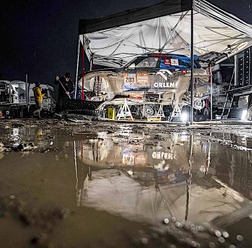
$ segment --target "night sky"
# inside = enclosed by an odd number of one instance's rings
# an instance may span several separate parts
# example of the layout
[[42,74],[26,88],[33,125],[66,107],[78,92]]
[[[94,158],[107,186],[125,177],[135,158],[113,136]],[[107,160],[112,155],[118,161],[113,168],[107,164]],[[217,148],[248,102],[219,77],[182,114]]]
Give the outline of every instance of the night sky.
[[[28,73],[30,82],[37,81],[52,84],[55,74],[63,75],[66,72],[70,72],[75,79],[77,53],[78,31],[79,20],[100,17],[115,13],[129,9],[148,5],[160,2],[160,0],[139,0],[135,1],[125,0],[109,0],[105,1],[97,0],[74,0],[70,1],[64,0],[2,0],[0,8],[0,52],[0,78],[10,80],[18,79],[25,80],[25,74]],[[211,0],[210,2],[234,14],[245,21],[252,24],[252,0]]]

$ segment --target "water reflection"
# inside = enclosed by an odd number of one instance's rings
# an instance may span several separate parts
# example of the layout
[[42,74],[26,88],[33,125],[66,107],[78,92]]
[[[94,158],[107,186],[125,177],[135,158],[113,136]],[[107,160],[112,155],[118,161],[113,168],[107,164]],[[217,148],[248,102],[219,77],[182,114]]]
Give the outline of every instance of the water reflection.
[[[198,223],[211,222],[223,216],[227,216],[249,204],[249,200],[238,192],[239,191],[249,198],[250,191],[246,193],[242,191],[242,186],[236,191],[238,182],[241,181],[240,175],[236,178],[236,168],[245,151],[237,151],[235,155],[230,147],[225,146],[189,131],[179,133],[175,132],[159,135],[155,134],[135,133],[128,128],[115,133],[99,132],[95,138],[74,141],[77,199],[77,206],[89,206],[131,219],[142,221],[147,221],[154,224],[160,224],[164,218],[171,216],[181,221],[185,220]],[[250,162],[245,162],[251,166]]]
[[[91,132],[86,135],[75,135],[74,138],[65,135],[53,137],[53,133],[43,127],[35,127],[31,129],[26,129],[21,126],[9,130],[9,141],[16,145],[33,142],[39,149],[41,157],[44,162],[43,152],[48,150],[42,148],[54,147],[58,149],[51,149],[45,156],[52,160],[53,168],[61,168],[60,183],[62,183],[61,176],[73,171],[70,166],[74,165],[75,177],[70,176],[68,187],[76,187],[76,201],[78,207],[87,206],[109,212],[115,215],[120,215],[129,219],[143,221],[157,225],[161,224],[166,217],[182,222],[197,223],[208,222],[216,226],[225,228],[233,226],[246,218],[250,221],[246,229],[250,230],[252,214],[251,208],[252,188],[252,161],[251,138],[238,136],[234,134],[223,134],[219,132],[211,132],[207,134],[198,130],[171,131],[163,130],[151,132],[142,128],[135,129],[131,126],[122,126],[114,131]],[[235,231],[237,235],[240,228],[236,226]],[[71,204],[73,195],[71,191]],[[21,148],[21,152],[27,151]]]

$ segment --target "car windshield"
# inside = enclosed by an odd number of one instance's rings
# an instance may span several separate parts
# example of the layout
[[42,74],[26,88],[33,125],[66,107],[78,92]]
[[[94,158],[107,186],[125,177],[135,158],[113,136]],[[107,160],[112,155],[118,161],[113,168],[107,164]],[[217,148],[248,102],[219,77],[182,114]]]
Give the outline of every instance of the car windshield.
[[156,57],[148,57],[146,58],[145,58],[135,65],[135,67],[139,68],[140,67],[155,67],[153,68],[157,67],[158,58]]
[[138,57],[133,61],[128,63],[125,67],[128,68],[147,68],[149,67],[156,68],[158,64],[159,58],[155,57]]

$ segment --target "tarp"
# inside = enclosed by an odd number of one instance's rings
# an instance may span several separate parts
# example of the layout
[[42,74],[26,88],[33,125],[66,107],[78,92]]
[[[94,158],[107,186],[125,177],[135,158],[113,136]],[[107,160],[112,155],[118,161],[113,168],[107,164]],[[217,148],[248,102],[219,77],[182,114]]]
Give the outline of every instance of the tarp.
[[201,56],[213,51],[219,53],[225,53],[229,56],[251,45],[252,35],[252,26],[246,23],[233,15],[228,13],[204,0],[167,0],[157,4],[139,9],[128,10],[120,13],[101,18],[89,20],[80,20],[79,25],[79,36],[83,45],[83,36],[85,41],[84,46],[86,54],[89,59],[93,59],[94,64],[109,66],[119,66],[123,65],[139,54],[159,52],[182,54],[190,57],[191,27],[191,9],[193,9],[194,27],[194,54]]

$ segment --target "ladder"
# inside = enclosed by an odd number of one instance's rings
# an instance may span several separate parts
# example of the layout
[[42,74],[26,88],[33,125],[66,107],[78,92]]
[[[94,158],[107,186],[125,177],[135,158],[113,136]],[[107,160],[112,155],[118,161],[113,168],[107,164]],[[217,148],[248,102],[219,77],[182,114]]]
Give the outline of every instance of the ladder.
[[[224,104],[221,115],[221,119],[227,119],[229,115],[233,104],[234,98],[234,97],[233,93],[228,93],[226,96]],[[225,110],[227,110],[227,114],[225,116]],[[225,118],[223,117],[226,116]]]
[[[229,115],[233,104],[234,98],[234,94],[229,92],[231,90],[232,82],[234,77],[235,71],[235,69],[234,69],[231,77],[230,80],[227,92],[228,92],[226,95],[224,104],[221,115],[221,119],[227,119]],[[227,110],[227,114],[225,116],[225,110]],[[223,117],[226,116],[225,118]]]
[[101,80],[99,76],[97,76],[95,77],[94,86],[94,91],[96,95],[99,95],[101,91]]

